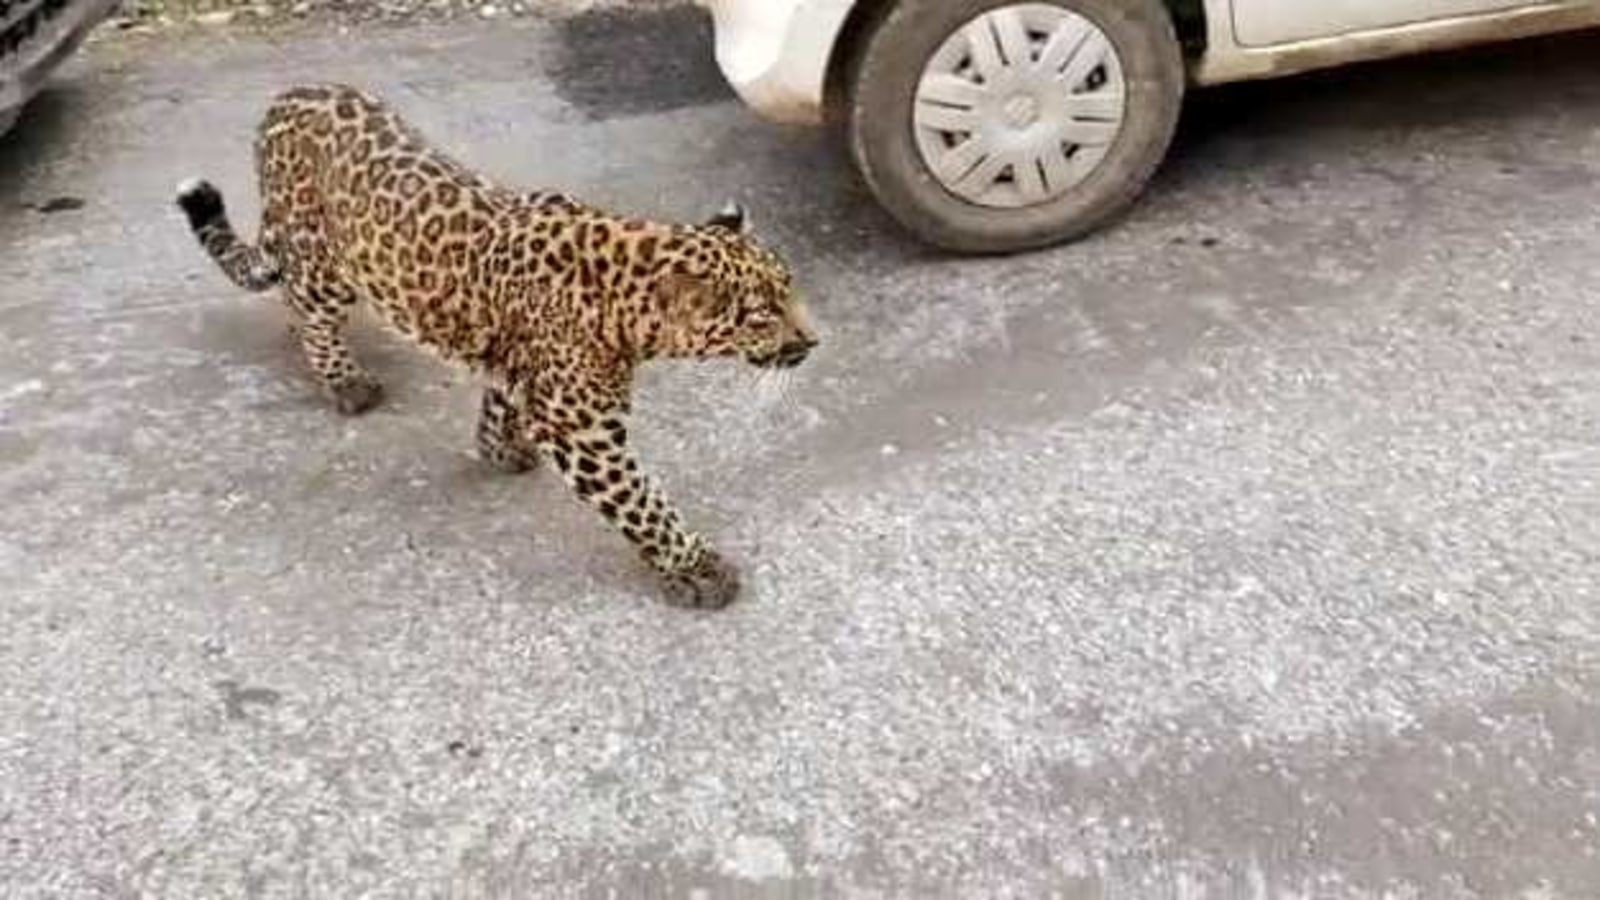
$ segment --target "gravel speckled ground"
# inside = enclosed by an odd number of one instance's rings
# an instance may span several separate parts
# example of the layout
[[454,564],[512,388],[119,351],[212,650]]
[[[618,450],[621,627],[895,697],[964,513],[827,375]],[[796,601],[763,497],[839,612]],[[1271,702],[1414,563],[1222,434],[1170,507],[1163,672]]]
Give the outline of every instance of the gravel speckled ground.
[[436,24],[463,19],[477,19],[497,22],[522,18],[557,20],[578,16],[604,17],[608,14],[655,13],[688,5],[688,0],[126,0],[101,35],[191,27],[210,28],[242,27],[260,30],[301,30],[366,28],[376,25]]
[[[9,896],[822,896],[1591,898],[1600,879],[1600,321],[1593,284],[1600,223],[1600,43],[1584,37],[1196,96],[1173,160],[1130,221],[1081,245],[1008,260],[945,260],[903,240],[857,189],[829,135],[765,126],[725,98],[697,29],[672,18],[555,25],[429,27],[362,36],[103,44],[71,66],[0,149],[0,880]],[[291,79],[338,78],[372,86],[463,157],[511,181],[558,186],[627,210],[689,218],[738,195],[801,268],[827,342],[783,391],[736,366],[661,366],[642,386],[638,437],[674,497],[746,567],[750,597],[717,616],[665,609],[623,546],[548,477],[494,477],[470,458],[471,382],[370,331],[361,343],[393,401],[371,417],[342,421],[322,406],[294,361],[277,309],[227,287],[170,210],[170,186],[193,173],[215,178],[250,224],[249,132],[268,96]]]

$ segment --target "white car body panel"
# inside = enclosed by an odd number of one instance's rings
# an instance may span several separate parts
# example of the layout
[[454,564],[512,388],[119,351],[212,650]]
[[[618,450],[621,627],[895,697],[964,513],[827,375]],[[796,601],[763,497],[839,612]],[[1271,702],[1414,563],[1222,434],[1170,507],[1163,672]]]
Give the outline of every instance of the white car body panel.
[[[1359,61],[1600,26],[1600,0],[1206,0],[1207,49],[1192,62],[1192,79],[1201,85],[1278,76]],[[829,67],[855,0],[696,0],[716,17],[716,57],[725,76],[744,101],[763,117],[782,122],[814,124],[823,120]]]
[[[1600,26],[1600,0],[1527,3],[1472,15],[1419,19],[1419,14],[1456,5],[1451,2],[1364,0],[1374,6],[1392,6],[1395,24],[1352,31],[1331,30],[1329,34],[1263,47],[1247,47],[1238,41],[1233,17],[1216,13],[1227,12],[1232,0],[1208,0],[1208,49],[1192,64],[1191,77],[1197,84],[1214,84],[1282,76],[1338,65],[1472,45],[1518,39]],[[1318,3],[1306,0],[1294,5],[1320,10]]]
[[1231,21],[1238,45],[1260,47],[1388,28],[1441,19],[1456,18],[1528,6],[1527,0],[1318,0],[1314,2],[1284,2],[1280,0],[1232,0]]

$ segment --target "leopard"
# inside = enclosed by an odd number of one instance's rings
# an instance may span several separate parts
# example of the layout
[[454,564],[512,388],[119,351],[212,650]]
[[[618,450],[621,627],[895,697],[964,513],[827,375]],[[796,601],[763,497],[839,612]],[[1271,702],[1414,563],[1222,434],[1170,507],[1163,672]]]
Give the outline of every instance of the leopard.
[[641,366],[656,360],[733,358],[765,370],[794,369],[809,357],[820,342],[787,259],[754,235],[750,215],[736,202],[693,224],[611,213],[560,191],[509,188],[466,166],[428,140],[383,99],[347,83],[292,86],[273,97],[256,131],[254,151],[261,214],[254,244],[233,228],[220,189],[197,177],[178,185],[176,203],[198,243],[231,282],[249,292],[279,291],[309,370],[338,414],[357,417],[383,402],[384,386],[356,357],[345,335],[352,311],[365,307],[399,336],[468,371],[482,386],[475,431],[478,456],[495,469],[519,474],[551,463],[569,488],[626,539],[659,578],[667,603],[711,610],[729,605],[742,591],[738,567],[693,529],[636,459],[628,440],[633,382]]

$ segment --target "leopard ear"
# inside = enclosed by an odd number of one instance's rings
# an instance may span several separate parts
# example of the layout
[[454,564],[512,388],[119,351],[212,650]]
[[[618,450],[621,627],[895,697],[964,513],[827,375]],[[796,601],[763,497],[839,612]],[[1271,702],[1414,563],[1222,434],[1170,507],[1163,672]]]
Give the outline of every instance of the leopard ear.
[[659,306],[665,312],[695,312],[714,315],[720,313],[727,304],[728,298],[718,291],[707,279],[685,273],[669,273],[657,286],[657,295]]
[[739,234],[749,234],[751,230],[751,223],[746,211],[743,206],[736,202],[731,201],[721,210],[706,221],[705,226],[710,227],[722,227]]

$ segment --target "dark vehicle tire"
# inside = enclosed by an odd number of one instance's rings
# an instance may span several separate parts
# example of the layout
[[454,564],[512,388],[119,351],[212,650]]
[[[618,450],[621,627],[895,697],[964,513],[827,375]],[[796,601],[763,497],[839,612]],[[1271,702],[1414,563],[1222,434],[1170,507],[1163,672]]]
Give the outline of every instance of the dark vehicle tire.
[[994,0],[900,1],[865,38],[849,79],[846,121],[852,153],[868,187],[895,218],[924,241],[958,252],[995,253],[1028,250],[1081,237],[1124,211],[1136,199],[1166,154],[1181,108],[1185,85],[1184,62],[1172,22],[1161,0]]

